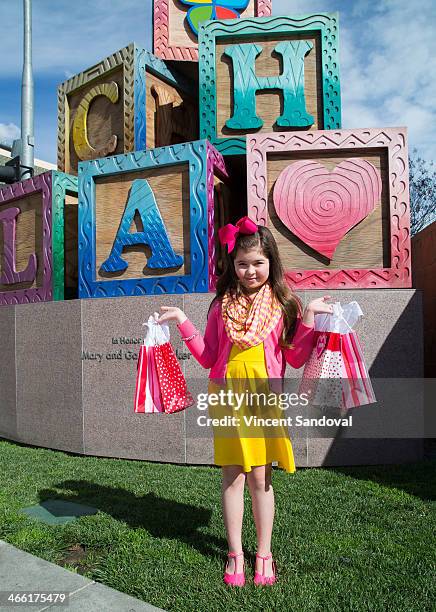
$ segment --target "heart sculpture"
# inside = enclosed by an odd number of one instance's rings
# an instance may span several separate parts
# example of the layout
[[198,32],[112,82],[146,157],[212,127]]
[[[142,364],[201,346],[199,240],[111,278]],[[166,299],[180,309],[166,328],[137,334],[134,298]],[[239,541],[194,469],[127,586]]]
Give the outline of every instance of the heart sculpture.
[[332,172],[318,162],[309,160],[298,161],[285,168],[275,183],[273,195],[274,204],[278,217],[290,231],[313,249],[331,259],[338,245],[347,232],[368,216],[373,211],[380,200],[382,185],[380,173],[374,165],[362,158],[350,158],[339,163]]

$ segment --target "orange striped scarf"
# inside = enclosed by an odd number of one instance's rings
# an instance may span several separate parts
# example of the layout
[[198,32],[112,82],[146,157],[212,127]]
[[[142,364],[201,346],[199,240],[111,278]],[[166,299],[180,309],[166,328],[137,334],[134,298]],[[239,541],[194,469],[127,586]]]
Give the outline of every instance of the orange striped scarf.
[[277,324],[282,314],[282,310],[273,293],[269,282],[266,282],[257,293],[253,301],[243,294],[239,299],[233,299],[228,290],[223,297],[221,311],[227,335],[233,344],[235,344],[242,349],[246,349],[259,344],[270,334]]

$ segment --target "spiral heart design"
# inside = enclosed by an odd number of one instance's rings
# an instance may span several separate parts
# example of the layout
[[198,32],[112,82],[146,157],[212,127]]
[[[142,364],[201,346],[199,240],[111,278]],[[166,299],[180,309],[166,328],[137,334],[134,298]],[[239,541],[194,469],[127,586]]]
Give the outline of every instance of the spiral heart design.
[[313,249],[331,259],[338,245],[347,232],[368,216],[375,208],[380,200],[382,185],[380,173],[375,166],[366,160],[359,158],[350,158],[339,163],[332,172],[318,162],[309,160],[298,161],[285,168],[276,181],[273,193],[273,200],[278,217],[290,231]]

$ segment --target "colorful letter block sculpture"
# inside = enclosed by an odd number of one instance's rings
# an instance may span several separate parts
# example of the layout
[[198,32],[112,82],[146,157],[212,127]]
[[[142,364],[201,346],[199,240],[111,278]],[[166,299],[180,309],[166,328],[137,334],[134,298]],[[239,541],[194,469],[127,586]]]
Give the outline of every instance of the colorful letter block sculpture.
[[69,292],[69,298],[77,285],[77,178],[57,171],[50,171],[18,183],[0,189],[0,223],[2,227],[0,234],[0,305],[62,300]]
[[245,153],[246,147],[245,136],[254,132],[336,129],[341,128],[341,110],[338,56],[338,17],[336,13],[304,16],[299,18],[287,17],[274,17],[209,21],[202,24],[199,29],[200,137],[209,139],[218,150],[225,154]]
[[154,0],[154,45],[153,50],[155,55],[163,59],[198,61],[198,36],[199,24],[205,21],[219,19],[232,19],[241,17],[265,17],[271,15],[271,0]]
[[98,64],[62,83],[58,89],[58,169],[77,175],[78,162],[123,153],[192,140],[198,137],[197,105],[189,83],[174,71],[169,69],[164,62],[133,43],[106,58]]
[[248,214],[256,223],[268,226],[278,243],[289,283],[294,289],[335,288],[411,288],[411,265],[410,220],[407,134],[405,128],[366,129],[260,134],[247,137],[247,174]]
[[215,280],[215,237],[213,232],[215,209],[214,188],[218,178],[225,180],[227,175],[222,156],[204,140],[79,163],[79,298],[171,293],[208,292]]

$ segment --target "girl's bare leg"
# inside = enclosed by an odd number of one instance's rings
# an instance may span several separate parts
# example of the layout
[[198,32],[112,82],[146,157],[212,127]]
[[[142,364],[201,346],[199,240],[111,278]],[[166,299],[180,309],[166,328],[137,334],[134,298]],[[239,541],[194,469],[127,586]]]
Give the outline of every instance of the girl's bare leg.
[[[271,482],[272,463],[262,466],[258,466],[252,467],[252,471],[247,473],[247,482],[251,493],[253,514],[255,522],[257,534],[257,551],[259,555],[266,556],[271,552],[271,541],[275,509],[274,500],[274,494]],[[265,576],[273,576],[272,560],[265,561]],[[263,560],[256,558],[256,571],[262,574],[263,568]]]
[[[229,552],[240,552],[242,549],[242,526],[244,506],[244,498],[245,474],[241,465],[230,465],[228,466],[222,466],[222,503],[224,523],[226,528],[228,545]],[[243,572],[243,555],[236,558],[229,558],[227,569],[228,573],[234,573],[236,560],[236,573]]]

